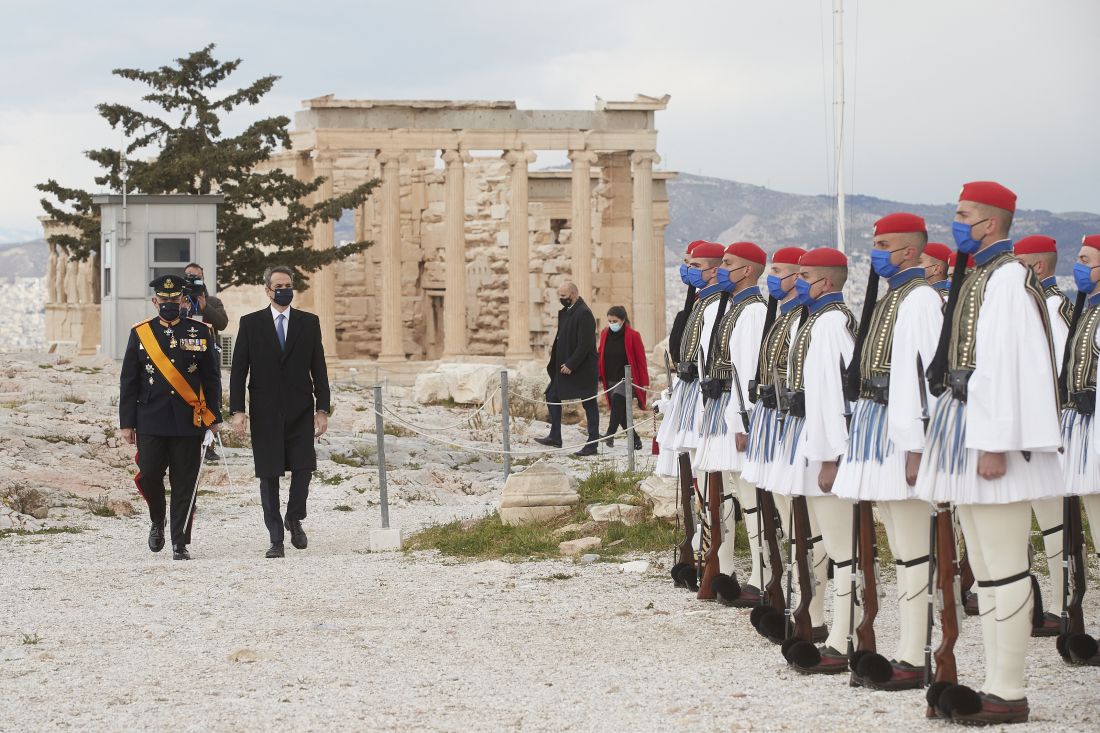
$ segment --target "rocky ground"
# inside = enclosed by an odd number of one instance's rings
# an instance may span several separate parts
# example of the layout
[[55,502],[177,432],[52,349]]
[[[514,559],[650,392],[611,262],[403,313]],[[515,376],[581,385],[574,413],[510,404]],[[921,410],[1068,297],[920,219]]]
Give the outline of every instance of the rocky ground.
[[[20,498],[38,490],[31,517],[6,506],[0,521],[0,729],[7,730],[82,729],[268,730],[272,728],[386,730],[842,730],[943,728],[923,719],[922,693],[875,693],[850,689],[843,679],[806,678],[789,671],[778,650],[754,633],[746,612],[698,602],[666,581],[669,555],[653,555],[645,573],[625,573],[617,563],[574,564],[571,560],[528,562],[457,562],[431,552],[368,554],[367,530],[380,525],[370,392],[354,383],[338,384],[331,434],[321,441],[319,471],[310,496],[309,550],[289,550],[285,561],[265,561],[266,538],[247,448],[227,448],[228,464],[204,472],[191,563],[145,548],[146,520],[132,484],[132,450],[115,436],[115,365],[108,361],[7,357],[0,376],[0,491]],[[391,424],[386,439],[392,522],[408,531],[429,524],[492,510],[504,482],[500,462],[409,435]],[[1100,727],[1096,670],[1066,668],[1048,640],[1031,640],[1029,672],[1034,731],[1094,730]],[[453,428],[470,410],[414,405],[395,387],[386,399],[407,420],[457,443],[493,448],[497,418],[485,417]],[[979,622],[966,619],[957,650],[961,677],[974,681],[981,667]],[[545,426],[522,419],[514,430],[516,449],[530,450]],[[885,603],[877,626],[882,647],[893,647],[893,613]],[[558,456],[551,460],[580,478],[593,463]],[[1099,594],[1086,595],[1086,619],[1100,618]],[[624,457],[617,451],[598,460],[622,469]]]

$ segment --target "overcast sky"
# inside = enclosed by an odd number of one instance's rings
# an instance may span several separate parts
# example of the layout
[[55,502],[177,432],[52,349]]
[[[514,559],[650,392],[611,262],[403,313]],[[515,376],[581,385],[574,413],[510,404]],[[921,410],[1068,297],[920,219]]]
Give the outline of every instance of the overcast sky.
[[[0,70],[0,241],[40,236],[36,183],[53,176],[64,184],[90,188],[94,167],[81,156],[84,150],[118,140],[93,109],[98,101],[136,101],[140,87],[110,75],[119,66],[151,68],[215,41],[219,58],[242,58],[241,83],[271,72],[283,78],[261,106],[243,111],[234,129],[258,115],[292,114],[304,99],[330,93],[342,98],[514,99],[522,108],[591,108],[595,97],[630,100],[635,93],[672,94],[668,109],[657,116],[662,167],[809,194],[831,192],[832,0],[724,0],[712,2],[557,0],[331,2],[191,0],[187,3],[53,2],[46,0],[0,0],[0,18],[5,28]],[[991,178],[1017,191],[1021,208],[1100,212],[1100,5],[1099,0],[846,0],[845,15],[848,192],[921,203],[953,201],[963,181]]]

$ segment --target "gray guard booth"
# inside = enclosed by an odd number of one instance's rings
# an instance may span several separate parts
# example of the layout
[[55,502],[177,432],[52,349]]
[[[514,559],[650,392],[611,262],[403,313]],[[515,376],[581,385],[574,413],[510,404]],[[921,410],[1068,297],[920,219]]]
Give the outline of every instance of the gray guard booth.
[[153,293],[147,284],[155,277],[170,274],[182,276],[188,262],[198,262],[204,269],[206,287],[211,295],[216,294],[216,235],[217,205],[224,200],[221,195],[93,195],[93,203],[101,208],[101,282],[102,288],[101,353],[122,360],[131,326],[156,314],[150,302]]

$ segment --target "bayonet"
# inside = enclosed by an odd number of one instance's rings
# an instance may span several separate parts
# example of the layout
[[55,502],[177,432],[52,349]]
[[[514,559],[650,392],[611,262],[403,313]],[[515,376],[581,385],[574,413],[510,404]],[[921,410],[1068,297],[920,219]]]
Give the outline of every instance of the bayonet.
[[731,387],[735,393],[739,408],[739,410],[746,433],[749,432],[750,421],[749,414],[746,408],[736,365],[731,363],[732,381]]
[[843,356],[840,356],[839,363],[842,391],[842,397],[844,405],[844,416],[847,428],[850,430],[852,415],[851,404],[846,395],[843,387],[845,378],[845,366]]
[[926,386],[925,372],[922,358],[919,351],[916,358],[916,363],[918,386],[918,391],[921,409],[921,417],[926,433],[928,428],[930,417]]

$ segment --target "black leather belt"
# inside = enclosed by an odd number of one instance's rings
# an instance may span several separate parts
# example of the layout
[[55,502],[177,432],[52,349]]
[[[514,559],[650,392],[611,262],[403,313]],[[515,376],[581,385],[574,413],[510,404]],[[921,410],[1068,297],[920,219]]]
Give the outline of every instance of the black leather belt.
[[732,386],[732,380],[727,380],[712,378],[701,380],[700,389],[705,399],[713,400],[720,398],[722,394],[726,394],[730,393]]
[[889,396],[889,375],[880,375],[861,379],[861,383],[860,396],[883,405],[887,405]]
[[698,366],[694,363],[680,363],[677,367],[677,375],[680,380],[686,382],[695,382],[698,378]]
[[961,402],[966,402],[968,394],[968,382],[973,372],[972,370],[962,369],[948,370],[947,381],[947,386],[951,390],[953,397]]
[[1069,400],[1073,407],[1079,414],[1086,415],[1090,415],[1095,412],[1096,394],[1095,388],[1069,393]]

